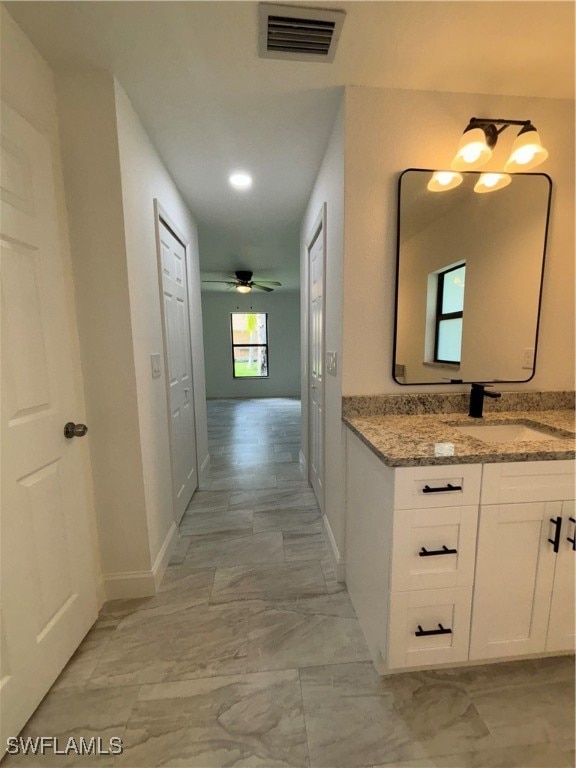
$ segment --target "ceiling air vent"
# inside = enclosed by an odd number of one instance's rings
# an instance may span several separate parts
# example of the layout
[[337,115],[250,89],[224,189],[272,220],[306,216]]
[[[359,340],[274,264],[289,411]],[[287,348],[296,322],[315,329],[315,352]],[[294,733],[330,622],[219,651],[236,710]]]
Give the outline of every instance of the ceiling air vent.
[[261,3],[259,7],[259,56],[263,58],[272,58],[305,61],[331,62],[334,58],[337,44],[345,15],[345,11]]

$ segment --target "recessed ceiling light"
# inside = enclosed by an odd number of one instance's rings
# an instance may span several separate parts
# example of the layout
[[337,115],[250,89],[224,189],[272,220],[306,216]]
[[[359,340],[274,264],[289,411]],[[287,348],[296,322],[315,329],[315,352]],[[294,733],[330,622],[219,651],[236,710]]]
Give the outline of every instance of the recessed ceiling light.
[[252,177],[247,172],[233,172],[229,177],[229,182],[232,187],[239,190],[246,190],[251,188],[252,184]]

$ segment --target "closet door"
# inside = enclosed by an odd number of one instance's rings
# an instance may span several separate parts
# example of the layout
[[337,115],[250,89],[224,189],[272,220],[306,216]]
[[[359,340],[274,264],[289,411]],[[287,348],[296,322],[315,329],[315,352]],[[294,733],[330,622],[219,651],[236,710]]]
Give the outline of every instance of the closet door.
[[168,383],[168,400],[170,420],[172,474],[175,520],[179,523],[198,484],[191,349],[191,332],[187,283],[186,248],[161,218],[159,230],[162,282],[165,348]]

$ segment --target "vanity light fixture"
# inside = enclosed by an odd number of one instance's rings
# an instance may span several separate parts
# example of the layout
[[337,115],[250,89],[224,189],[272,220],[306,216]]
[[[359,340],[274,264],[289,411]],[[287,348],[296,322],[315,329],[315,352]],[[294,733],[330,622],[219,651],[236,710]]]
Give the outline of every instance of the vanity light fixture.
[[509,174],[493,173],[482,173],[479,178],[474,187],[474,191],[478,193],[483,193],[492,192],[503,188],[511,183],[511,178]]
[[434,192],[443,192],[454,188],[461,184],[463,180],[462,174],[451,171],[435,171],[427,185],[427,190]]
[[490,118],[478,118],[472,117],[469,122],[460,141],[457,152],[451,164],[451,168],[456,171],[467,170],[474,170],[488,162],[492,156],[492,151],[496,145],[499,135],[507,128],[511,126],[520,126],[520,130],[512,146],[512,152],[503,170],[509,172],[526,171],[538,165],[548,157],[548,152],[542,145],[536,129],[529,120],[496,119]]

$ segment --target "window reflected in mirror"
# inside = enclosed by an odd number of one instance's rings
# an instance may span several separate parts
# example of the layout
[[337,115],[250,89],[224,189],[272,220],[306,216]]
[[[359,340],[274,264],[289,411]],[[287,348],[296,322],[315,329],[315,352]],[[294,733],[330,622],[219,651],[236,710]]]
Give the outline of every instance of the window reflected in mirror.
[[434,349],[433,362],[453,364],[460,364],[461,358],[465,279],[465,264],[449,267],[431,275],[432,280],[436,286],[436,312],[434,328]]

